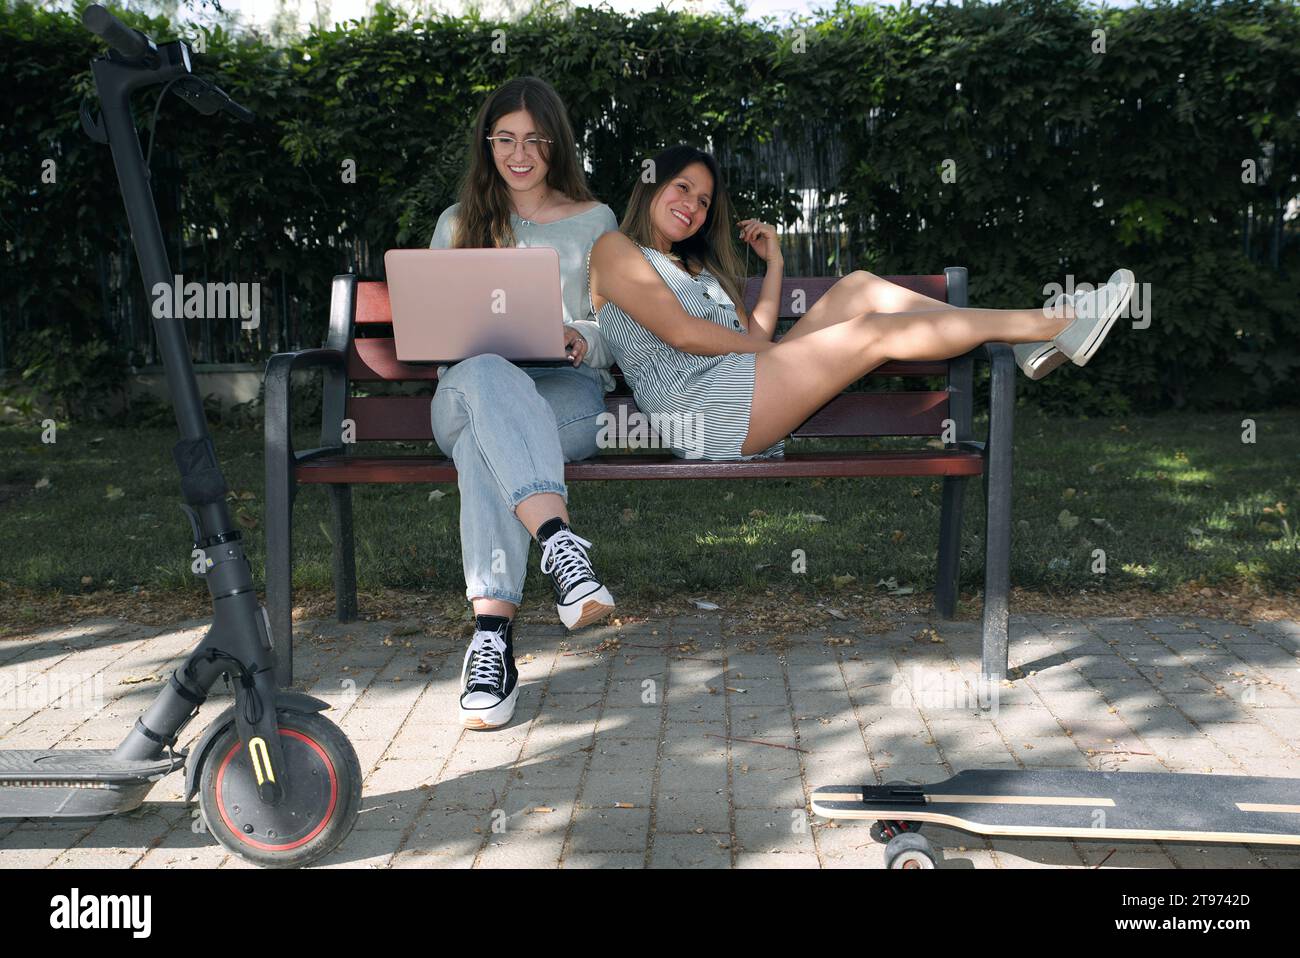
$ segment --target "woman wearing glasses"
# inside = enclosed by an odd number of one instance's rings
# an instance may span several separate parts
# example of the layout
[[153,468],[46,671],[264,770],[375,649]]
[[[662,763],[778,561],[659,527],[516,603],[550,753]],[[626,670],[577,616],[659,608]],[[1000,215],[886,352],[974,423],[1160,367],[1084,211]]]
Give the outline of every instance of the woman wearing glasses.
[[440,377],[431,408],[433,431],[440,448],[455,461],[461,498],[460,525],[466,592],[476,614],[476,629],[463,663],[460,717],[466,728],[496,728],[510,721],[518,696],[512,619],[522,598],[530,543],[535,537],[541,549],[541,570],[551,578],[561,619],[572,630],[610,614],[614,601],[593,570],[587,551],[592,544],[570,530],[563,462],[587,458],[596,452],[597,418],[604,410],[603,393],[613,388],[609,355],[591,312],[585,277],[586,258],[597,237],[618,227],[612,210],[593,197],[578,162],[574,136],[563,104],[550,84],[527,76],[504,84],[479,108],[458,203],[441,213],[431,248],[552,247],[559,251],[568,367],[519,368],[497,355],[480,355],[451,366]]

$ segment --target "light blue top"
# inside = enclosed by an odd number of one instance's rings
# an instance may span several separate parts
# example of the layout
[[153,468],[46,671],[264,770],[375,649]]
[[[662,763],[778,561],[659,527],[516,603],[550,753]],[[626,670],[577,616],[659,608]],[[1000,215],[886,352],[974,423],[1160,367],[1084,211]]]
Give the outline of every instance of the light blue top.
[[[604,203],[585,211],[553,222],[541,224],[523,220],[517,214],[511,213],[511,224],[515,234],[517,247],[551,247],[559,252],[563,308],[565,325],[576,327],[587,342],[588,350],[583,362],[600,371],[605,392],[610,392],[616,387],[608,369],[613,359],[593,315],[586,275],[588,253],[598,237],[619,227],[613,211]],[[451,248],[459,203],[444,209],[437,223],[429,248]]]

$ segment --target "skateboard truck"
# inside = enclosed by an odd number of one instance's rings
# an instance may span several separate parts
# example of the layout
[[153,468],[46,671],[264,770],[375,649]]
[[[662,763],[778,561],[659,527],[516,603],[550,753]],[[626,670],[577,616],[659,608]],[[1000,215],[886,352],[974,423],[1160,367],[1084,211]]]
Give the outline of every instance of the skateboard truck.
[[[882,785],[866,784],[860,786],[862,807],[888,806],[892,809],[905,811],[910,807],[922,807],[927,804],[923,786],[895,782]],[[899,835],[918,832],[920,828],[920,822],[892,819],[878,819],[872,826],[872,837],[879,841],[890,842]]]

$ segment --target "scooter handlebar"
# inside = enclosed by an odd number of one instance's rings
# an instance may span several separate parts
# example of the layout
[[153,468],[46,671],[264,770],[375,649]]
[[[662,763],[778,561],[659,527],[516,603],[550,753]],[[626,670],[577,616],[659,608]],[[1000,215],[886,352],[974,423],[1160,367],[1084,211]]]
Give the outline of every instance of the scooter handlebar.
[[83,11],[83,23],[89,31],[97,35],[122,56],[131,60],[142,60],[156,50],[156,47],[148,37],[139,31],[127,26],[102,5],[92,4]]

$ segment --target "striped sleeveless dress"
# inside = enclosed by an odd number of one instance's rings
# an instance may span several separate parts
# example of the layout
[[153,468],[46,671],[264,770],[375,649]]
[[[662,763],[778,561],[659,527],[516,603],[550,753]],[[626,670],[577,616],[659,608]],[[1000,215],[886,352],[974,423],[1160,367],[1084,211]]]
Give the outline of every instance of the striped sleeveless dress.
[[[681,458],[731,461],[782,457],[785,448],[782,440],[758,454],[744,455],[740,452],[747,434],[755,381],[755,353],[737,353],[709,357],[686,353],[666,343],[608,300],[595,315],[614,359],[631,388],[638,408],[651,419],[662,445]],[[732,301],[714,276],[705,269],[694,278],[658,249],[638,246],[688,314],[739,332],[745,331]]]

